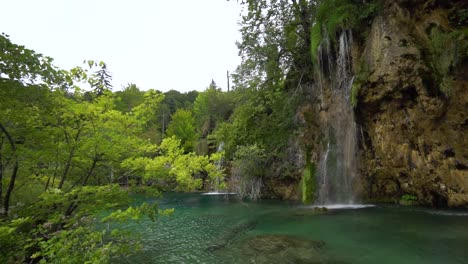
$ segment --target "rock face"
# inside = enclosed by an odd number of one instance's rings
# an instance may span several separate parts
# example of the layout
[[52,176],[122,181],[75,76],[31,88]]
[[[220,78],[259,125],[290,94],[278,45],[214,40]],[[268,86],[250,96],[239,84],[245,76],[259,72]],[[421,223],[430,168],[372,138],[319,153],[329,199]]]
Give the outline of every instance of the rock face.
[[[319,128],[319,124],[314,118],[314,113],[318,112],[319,105],[315,104],[308,104],[299,107],[294,117],[294,121],[296,129],[290,136],[282,158],[273,161],[268,169],[268,175],[262,179],[262,188],[261,192],[262,198],[267,199],[296,200],[302,200],[302,190],[303,186],[302,179],[307,168],[308,164],[312,163],[316,164],[320,150],[321,129]],[[312,87],[305,87],[304,90],[312,90]]]
[[414,3],[410,6],[405,6],[406,1],[395,1],[384,12],[373,20],[368,35],[354,53],[355,68],[363,68],[359,63],[366,67],[360,74],[366,75],[359,87],[357,106],[355,110],[360,128],[358,132],[360,164],[363,197],[375,201],[396,201],[404,194],[414,195],[420,204],[436,206],[468,206],[468,136],[467,132],[468,124],[467,110],[468,106],[467,77],[468,67],[465,53],[457,68],[452,70],[452,81],[448,83],[450,94],[442,94],[441,84],[434,76],[440,75],[434,66],[434,60],[442,59],[429,54],[431,42],[434,38],[434,27],[441,32],[452,32],[447,10],[437,6],[429,8]]
[[[356,127],[357,150],[356,154],[357,171],[353,186],[358,201],[397,203],[403,197],[410,197],[411,203],[442,207],[468,207],[468,91],[468,30],[465,16],[468,4],[461,0],[435,1],[409,0],[382,1],[384,9],[365,26],[352,29],[351,58],[351,70],[354,82],[349,101],[355,103],[353,110]],[[334,82],[338,82],[340,48],[335,43],[322,52],[321,62],[328,60],[308,88],[307,103],[298,108],[296,118],[297,131],[291,137],[286,159],[274,174],[289,176],[267,178],[263,190],[264,198],[300,199],[306,173],[308,163],[318,168],[314,177],[316,186],[312,186],[310,195],[317,197],[321,187],[318,174],[327,145],[330,140],[329,132],[334,116],[344,116],[334,105],[336,95],[332,88]],[[349,128],[338,129],[334,131],[352,133]],[[330,60],[337,64],[334,68]]]

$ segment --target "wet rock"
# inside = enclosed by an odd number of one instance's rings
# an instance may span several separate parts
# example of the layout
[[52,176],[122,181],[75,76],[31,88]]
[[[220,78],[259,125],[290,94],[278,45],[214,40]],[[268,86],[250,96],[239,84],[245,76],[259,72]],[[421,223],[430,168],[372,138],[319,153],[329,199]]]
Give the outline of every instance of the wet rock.
[[450,192],[448,196],[448,205],[451,207],[463,207],[468,208],[468,195],[466,194],[451,192]]
[[257,251],[268,253],[274,253],[280,251],[284,251],[290,248],[305,248],[322,249],[325,245],[325,241],[316,241],[308,240],[292,236],[284,235],[260,235],[246,240],[248,246]]
[[308,263],[312,264],[317,263],[342,263],[336,260],[332,260],[327,258],[322,251],[327,244],[323,241],[317,240],[317,241],[305,239],[300,237],[285,235],[256,235],[258,236],[248,237],[231,244],[225,248],[223,254],[241,254],[243,263],[298,263]]
[[466,73],[468,66],[465,62],[454,70],[455,80],[452,87],[450,99],[443,96],[435,77],[438,73],[434,71],[428,59],[429,40],[433,37],[430,30],[426,30],[429,25],[443,28],[447,32],[452,31],[446,17],[447,10],[437,5],[430,8],[419,3],[411,4],[411,11],[408,6],[393,2],[384,12],[373,20],[368,36],[360,48],[362,52],[356,56],[362,59],[367,67],[367,77],[359,92],[359,103],[356,110],[357,118],[365,137],[362,141],[365,145],[360,147],[360,166],[365,186],[363,196],[370,200],[388,199],[398,202],[403,193],[413,193],[421,204],[431,206],[468,206],[468,143],[466,139],[466,128],[462,124],[466,123],[466,107],[468,100]]
[[314,212],[319,212],[319,213],[323,212],[327,212],[329,210],[325,207],[314,207]]
[[256,219],[254,219],[239,224],[232,227],[226,230],[218,239],[214,244],[207,247],[206,250],[211,252],[219,250],[224,248],[236,238],[242,234],[246,232],[255,228],[257,224],[258,223]]

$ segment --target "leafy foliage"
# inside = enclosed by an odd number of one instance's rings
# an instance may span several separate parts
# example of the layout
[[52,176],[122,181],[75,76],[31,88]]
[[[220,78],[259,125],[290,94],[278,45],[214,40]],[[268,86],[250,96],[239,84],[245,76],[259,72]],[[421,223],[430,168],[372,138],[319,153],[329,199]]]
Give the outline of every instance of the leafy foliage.
[[233,108],[233,99],[231,95],[227,93],[223,93],[220,88],[218,88],[214,82],[203,92],[199,93],[195,101],[193,111],[199,133],[201,137],[205,137],[209,134],[213,132],[219,122],[228,120],[232,112]]
[[3,83],[7,82],[12,83],[18,82],[22,84],[27,84],[32,85],[41,83],[50,85],[54,88],[64,88],[72,81],[64,73],[52,65],[53,59],[39,54],[32,50],[27,49],[23,46],[14,44],[10,40],[8,35],[2,33],[0,36],[0,78]]
[[200,92],[195,91],[191,91],[186,93],[182,93],[178,91],[172,90],[168,90],[170,91],[165,92],[163,101],[161,103],[158,114],[158,119],[161,126],[161,133],[164,134],[171,120],[171,116],[179,109],[191,110],[193,108],[194,102]]
[[381,2],[376,0],[370,1],[346,0],[323,0],[319,2],[316,10],[314,19],[315,23],[311,30],[311,50],[310,50],[313,61],[317,61],[317,50],[324,36],[330,37],[332,41],[335,41],[335,34],[340,30],[355,28],[360,28],[382,10],[383,6]]
[[401,200],[410,201],[416,201],[417,199],[417,197],[413,195],[407,194],[403,195],[401,198]]
[[261,90],[262,91],[248,91],[249,98],[235,109],[230,122],[222,123],[215,132],[216,138],[219,142],[225,142],[226,157],[233,158],[237,146],[242,145],[251,145],[256,144],[264,146],[267,152],[273,154],[280,152],[285,145],[294,126],[292,118],[295,110],[294,106],[296,102],[293,97],[292,99],[283,89],[279,89],[274,92]]
[[[160,211],[155,203],[131,207],[130,191],[158,193],[156,182],[167,181],[172,189],[191,190],[198,189],[205,179],[222,178],[222,173],[208,156],[197,156],[192,153],[185,154],[178,139],[168,138],[157,147],[152,131],[158,127],[158,110],[165,95],[152,89],[142,94],[134,84],[121,93],[112,94],[107,66],[104,62],[85,61],[90,69],[76,67],[69,71],[61,70],[50,64],[53,60],[11,42],[6,35],[0,35],[0,199],[1,203],[0,236],[0,263],[20,262],[41,263],[108,263],[110,258],[136,250],[140,246],[128,234],[114,227],[114,223],[120,221],[139,220],[146,216],[153,221],[160,215],[169,215],[171,211]],[[93,91],[82,91],[76,83],[89,83]],[[125,99],[125,107],[115,105]],[[117,183],[128,186],[124,190]]]
[[142,91],[134,84],[129,84],[129,85],[125,87],[122,91],[118,91],[115,93],[116,97],[119,100],[116,100],[116,105],[115,109],[121,111],[122,113],[126,113],[131,112],[133,108],[143,103],[144,101],[144,91]]
[[[69,192],[64,192],[58,189],[52,188],[42,194],[37,202],[22,210],[16,210],[21,217],[6,222],[8,223],[0,227],[4,231],[0,237],[1,245],[9,245],[0,249],[0,259],[4,262],[34,262],[45,263],[49,262],[72,263],[82,263],[86,261],[90,263],[99,263],[108,262],[112,255],[124,254],[136,246],[128,234],[123,233],[115,229],[99,228],[94,227],[101,211],[128,206],[130,201],[126,192],[120,189],[119,185],[108,185],[106,186],[88,186],[76,188]],[[129,207],[124,211],[118,210],[101,220],[105,222],[130,218],[135,220],[145,215],[154,220],[159,213],[155,205],[144,204],[138,207]],[[160,212],[164,215],[171,212]],[[34,214],[30,215],[31,210]]]
[[264,0],[260,1],[246,1],[246,13],[242,16],[241,27],[242,41],[237,44],[242,61],[235,74],[233,75],[237,88],[275,88],[283,85],[288,73],[303,76],[305,82],[310,75],[312,65],[309,54],[310,50],[310,29],[313,22],[312,15],[315,5],[315,1],[295,0],[291,2],[286,0]]
[[262,177],[264,176],[266,161],[266,155],[264,149],[256,145],[249,145],[247,146],[238,146],[233,163],[233,181],[235,182],[234,186],[236,186],[236,192],[242,197],[248,197],[254,200],[260,198],[262,183]]
[[211,157],[205,156],[196,156],[193,152],[185,153],[180,140],[173,136],[164,139],[158,149],[159,155],[153,158],[131,158],[124,161],[122,165],[125,169],[135,174],[143,175],[144,184],[153,183],[167,188],[171,186],[176,189],[182,191],[191,191],[199,189],[204,185],[207,178],[213,181],[217,179],[223,181],[223,172],[214,164],[220,157],[215,154]]
[[166,132],[169,137],[174,136],[181,140],[183,148],[188,151],[192,151],[194,146],[197,135],[195,125],[195,121],[192,115],[192,112],[182,109],[178,109],[174,114]]

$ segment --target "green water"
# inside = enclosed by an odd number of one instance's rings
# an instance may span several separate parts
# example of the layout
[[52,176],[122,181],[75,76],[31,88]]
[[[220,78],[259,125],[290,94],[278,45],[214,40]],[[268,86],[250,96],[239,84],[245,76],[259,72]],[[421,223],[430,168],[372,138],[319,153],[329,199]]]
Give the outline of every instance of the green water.
[[140,234],[144,250],[124,259],[115,260],[120,263],[358,263],[362,264],[407,263],[468,263],[468,211],[441,211],[417,208],[389,207],[378,207],[350,210],[333,210],[323,213],[314,213],[313,209],[290,203],[274,201],[250,202],[246,203],[238,201],[231,196],[203,196],[199,194],[166,194],[164,198],[156,200],[162,208],[175,208],[174,216],[161,218],[156,222],[146,221],[126,226],[127,230]]

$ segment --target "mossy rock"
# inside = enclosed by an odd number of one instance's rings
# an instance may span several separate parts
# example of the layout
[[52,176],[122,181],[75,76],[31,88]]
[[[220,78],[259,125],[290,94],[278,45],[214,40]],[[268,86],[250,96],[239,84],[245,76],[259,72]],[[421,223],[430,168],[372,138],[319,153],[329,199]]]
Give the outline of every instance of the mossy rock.
[[314,164],[312,163],[308,163],[305,168],[303,173],[302,184],[302,202],[305,204],[310,204],[314,202],[315,192],[316,189],[315,176],[316,169]]
[[318,213],[328,212],[328,209],[325,207],[314,207],[314,212],[320,212]]
[[319,240],[311,240],[300,237],[288,235],[267,235],[265,234],[244,238],[226,246],[221,255],[240,256],[237,260],[241,263],[325,263],[338,263],[335,261],[327,261],[323,251],[324,247],[326,247],[326,242]]
[[413,206],[418,205],[417,201],[410,200],[400,199],[399,202],[400,205],[405,206]]
[[406,194],[402,196],[399,201],[399,204],[403,206],[411,206],[418,205],[418,202],[416,196],[408,194]]

